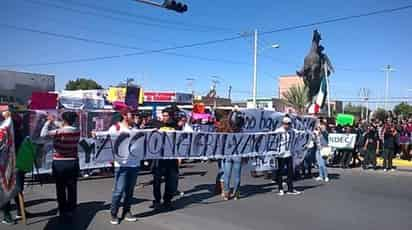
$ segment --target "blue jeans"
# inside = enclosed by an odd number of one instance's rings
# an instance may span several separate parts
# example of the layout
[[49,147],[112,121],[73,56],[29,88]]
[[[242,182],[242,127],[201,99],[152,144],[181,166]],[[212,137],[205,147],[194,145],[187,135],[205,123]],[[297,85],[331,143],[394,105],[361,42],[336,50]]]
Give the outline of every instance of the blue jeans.
[[321,156],[320,151],[316,151],[316,158],[318,163],[319,169],[319,178],[320,176],[323,180],[324,179],[328,177],[327,167],[326,169],[326,163],[325,159]]
[[224,160],[219,160],[217,161],[218,167],[218,172],[216,178],[216,183],[219,183],[224,181]]
[[238,192],[240,187],[242,162],[241,158],[236,158],[232,159],[226,159],[224,162],[224,191],[226,192],[230,192],[230,187],[231,177],[232,171],[234,175],[234,186],[233,193],[234,193]]
[[132,201],[133,197],[134,188],[136,184],[139,170],[139,167],[115,167],[114,176],[114,188],[112,194],[111,216],[116,217],[120,206],[120,202],[122,197],[124,197],[123,204],[123,213],[126,213],[130,211]]

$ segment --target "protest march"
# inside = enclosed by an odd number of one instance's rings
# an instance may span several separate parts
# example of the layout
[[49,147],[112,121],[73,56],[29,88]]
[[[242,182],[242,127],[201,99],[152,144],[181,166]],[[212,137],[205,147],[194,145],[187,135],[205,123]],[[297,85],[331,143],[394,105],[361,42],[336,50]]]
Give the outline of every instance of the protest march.
[[408,229],[411,225],[412,190],[410,186],[412,169],[412,78],[408,78],[411,44],[412,3],[397,1],[308,1],[197,1],[183,0],[83,1],[7,0],[0,3],[0,184],[0,229],[86,230],[119,227],[123,229],[167,230],[334,229]]

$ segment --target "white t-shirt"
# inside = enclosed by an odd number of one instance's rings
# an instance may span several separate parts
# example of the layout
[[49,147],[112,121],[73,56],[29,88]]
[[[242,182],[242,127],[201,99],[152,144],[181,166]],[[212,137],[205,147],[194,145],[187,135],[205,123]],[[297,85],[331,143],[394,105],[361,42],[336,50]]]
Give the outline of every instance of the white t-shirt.
[[286,158],[292,156],[292,154],[290,150],[290,146],[288,144],[290,141],[290,134],[286,131],[284,127],[280,127],[274,131],[276,132],[274,133],[282,133],[281,138],[280,148],[280,152],[278,156],[278,157],[282,158]]
[[[120,122],[116,124],[111,126],[107,132],[99,132],[95,134],[98,136],[104,136],[109,135],[112,137],[112,141],[113,141],[122,133],[130,133],[133,129],[124,125],[124,124]],[[118,160],[114,159],[114,166],[117,167],[140,167],[140,163],[141,159],[133,158],[129,158],[125,160]]]

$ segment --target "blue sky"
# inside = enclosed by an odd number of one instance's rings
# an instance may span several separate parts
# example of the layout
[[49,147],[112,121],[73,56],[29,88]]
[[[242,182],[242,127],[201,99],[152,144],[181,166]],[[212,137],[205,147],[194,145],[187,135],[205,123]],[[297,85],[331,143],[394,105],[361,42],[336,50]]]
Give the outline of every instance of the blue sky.
[[[184,0],[189,7],[189,12],[182,14],[137,3],[131,0],[104,0],[100,1],[80,0],[53,1],[39,0],[0,0],[0,11],[0,68],[52,74],[56,76],[57,89],[62,89],[68,80],[85,76],[96,80],[104,86],[118,83],[128,77],[134,78],[147,89],[188,91],[187,78],[195,78],[194,91],[204,93],[211,87],[211,76],[219,76],[218,95],[225,96],[229,85],[233,86],[233,98],[238,99],[250,98],[252,85],[252,38],[248,37],[236,40],[204,46],[174,50],[179,56],[160,53],[131,56],[100,61],[55,65],[29,66],[25,64],[41,63],[124,54],[146,50],[170,47],[235,36],[243,32],[249,32],[256,28],[260,31],[267,31],[331,18],[351,15],[412,4],[412,1],[400,0],[348,0],[284,1],[262,0],[256,1]],[[313,29],[319,29],[323,37],[322,42],[337,71],[331,79],[332,98],[357,98],[361,87],[369,88],[373,97],[383,97],[385,80],[381,70],[385,64],[392,64],[397,71],[391,74],[390,85],[390,97],[412,97],[412,78],[408,69],[411,65],[412,8],[407,10],[300,29],[269,34],[259,37],[260,53],[258,59],[258,96],[277,96],[277,76],[291,74],[300,68],[309,49]],[[4,24],[104,42],[106,45],[11,29]],[[274,43],[279,43],[280,49],[267,48]]]

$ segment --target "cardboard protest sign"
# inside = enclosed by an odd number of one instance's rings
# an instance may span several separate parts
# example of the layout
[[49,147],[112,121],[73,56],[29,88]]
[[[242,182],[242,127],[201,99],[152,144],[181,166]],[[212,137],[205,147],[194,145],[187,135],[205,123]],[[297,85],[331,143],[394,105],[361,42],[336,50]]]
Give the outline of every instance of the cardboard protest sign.
[[355,118],[353,115],[347,114],[338,114],[336,118],[336,124],[339,125],[344,126],[348,125],[352,126],[354,124]]
[[356,139],[357,134],[344,134],[331,133],[328,137],[328,143],[330,147],[333,147],[339,149],[352,149],[355,147]]
[[1,123],[0,128],[0,207],[14,197],[17,193],[16,189],[16,172],[15,167],[16,161],[16,157],[14,141],[13,124],[11,118],[8,118]]

